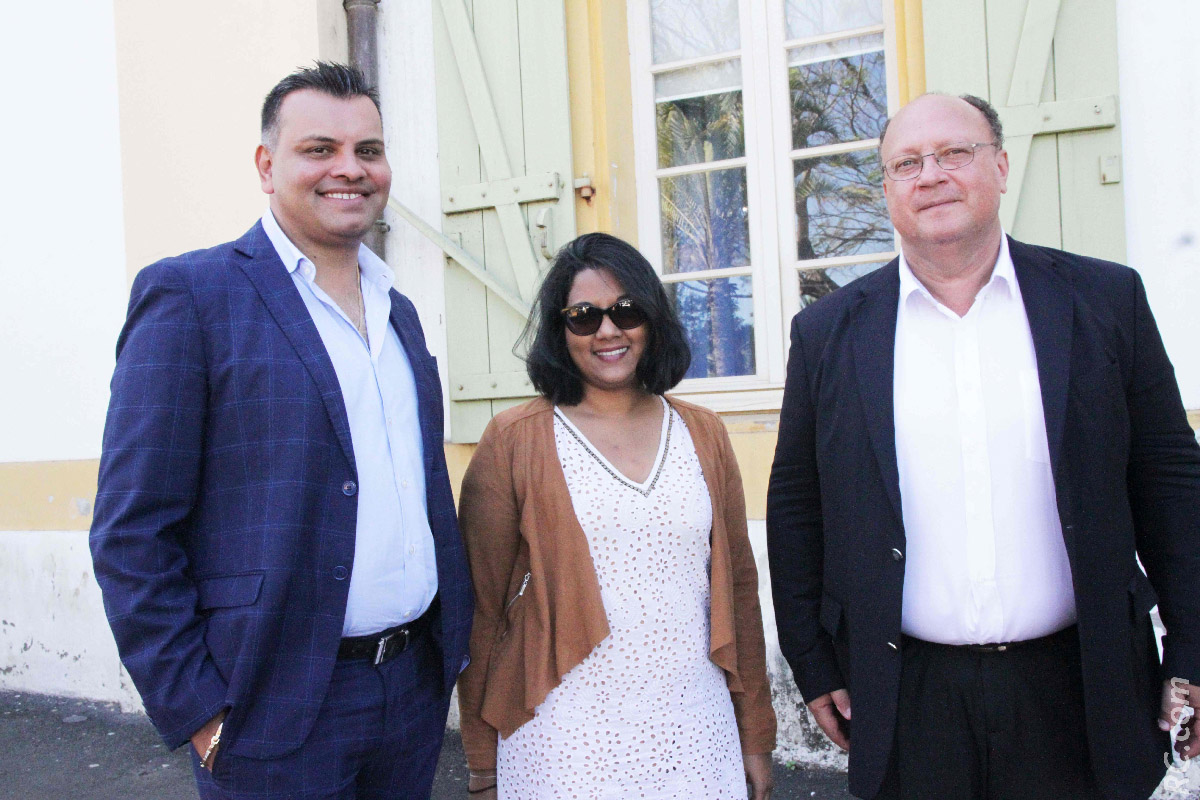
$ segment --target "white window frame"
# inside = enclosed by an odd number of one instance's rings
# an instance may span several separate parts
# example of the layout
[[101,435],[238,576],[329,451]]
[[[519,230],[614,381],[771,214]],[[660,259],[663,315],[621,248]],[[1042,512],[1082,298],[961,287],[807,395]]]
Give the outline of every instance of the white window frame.
[[[631,71],[639,248],[667,283],[725,276],[750,275],[753,295],[755,374],[743,376],[685,379],[675,391],[718,411],[779,410],[782,398],[790,320],[799,309],[798,271],[818,264],[795,259],[793,157],[798,152],[811,156],[870,148],[863,141],[792,151],[787,52],[794,46],[881,32],[880,26],[809,39],[787,40],[784,0],[738,0],[741,49],[705,57],[652,65],[650,0],[627,0]],[[750,265],[744,268],[663,275],[659,180],[667,176],[740,166],[746,168],[747,200],[750,208],[749,229]],[[657,73],[732,59],[741,59],[745,154],[738,159],[659,169],[657,159],[654,77]],[[898,107],[898,80],[894,1],[882,0],[888,115]],[[820,260],[821,268],[891,259],[894,251]]]

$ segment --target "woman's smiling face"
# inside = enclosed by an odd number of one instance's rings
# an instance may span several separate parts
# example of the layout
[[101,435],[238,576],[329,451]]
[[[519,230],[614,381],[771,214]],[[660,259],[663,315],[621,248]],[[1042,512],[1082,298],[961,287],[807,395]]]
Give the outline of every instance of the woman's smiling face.
[[[593,335],[579,336],[565,328],[567,349],[579,371],[585,386],[585,394],[590,389],[609,391],[641,388],[636,372],[637,366],[645,350],[648,332],[646,323],[628,330],[621,330],[606,314],[598,330]],[[567,298],[567,306],[587,303],[600,308],[609,308],[625,295],[625,290],[610,272],[601,268],[581,270],[575,277]]]

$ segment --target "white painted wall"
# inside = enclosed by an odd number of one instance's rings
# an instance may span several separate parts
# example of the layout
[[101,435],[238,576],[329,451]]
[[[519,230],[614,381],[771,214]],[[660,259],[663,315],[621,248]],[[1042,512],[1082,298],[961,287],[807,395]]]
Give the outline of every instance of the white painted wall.
[[3,604],[0,608],[0,689],[81,697],[117,703],[127,711],[143,707],[128,675],[122,668],[102,606],[101,595],[94,577],[85,532],[0,532],[0,582],[3,586]]
[[0,462],[98,458],[117,333],[123,320],[128,291],[125,271],[114,27],[112,2],[62,0],[54,3],[24,3],[17,22],[0,25],[0,73],[13,77],[5,82],[5,122],[0,127],[0,151],[6,154],[6,190],[0,194],[0,282],[5,300],[0,318],[0,374],[8,391],[0,392]]
[[[380,3],[378,23],[380,86],[388,158],[393,170],[392,195],[437,230],[442,230],[440,175],[437,158],[438,152],[433,39],[433,2],[426,2]],[[448,398],[448,371],[445,308],[444,258],[441,249],[388,209],[385,216],[391,227],[386,243],[386,259],[397,274],[397,287],[416,304],[430,351],[438,360],[444,398]],[[446,440],[451,436],[448,408],[446,415]]]
[[1200,409],[1200,151],[1195,138],[1200,129],[1200,4],[1193,0],[1158,0],[1151,11],[1143,0],[1118,0],[1118,54],[1128,260],[1141,273],[1160,329],[1176,371],[1186,408]]

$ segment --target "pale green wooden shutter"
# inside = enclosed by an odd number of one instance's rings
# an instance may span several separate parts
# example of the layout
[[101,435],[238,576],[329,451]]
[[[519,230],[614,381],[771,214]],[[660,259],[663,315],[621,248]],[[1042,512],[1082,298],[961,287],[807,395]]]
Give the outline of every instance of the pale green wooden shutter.
[[1121,150],[1117,111],[1118,80],[1115,0],[923,0],[927,88],[952,94],[970,93],[988,99],[1001,113],[1011,165],[1008,191],[1000,212],[1007,231],[1018,239],[1119,261],[1125,258],[1123,195],[1120,182]]
[[476,441],[493,414],[533,394],[521,361],[512,352],[550,254],[575,235],[565,24],[563,0],[435,0],[434,34],[439,152],[444,233],[470,257],[447,260],[446,289],[451,431],[454,442]]

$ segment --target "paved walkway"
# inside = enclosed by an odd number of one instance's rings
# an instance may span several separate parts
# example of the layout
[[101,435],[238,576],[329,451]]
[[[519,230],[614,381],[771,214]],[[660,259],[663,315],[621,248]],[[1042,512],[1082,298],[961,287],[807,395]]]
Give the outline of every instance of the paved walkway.
[[[197,800],[186,750],[168,752],[144,716],[120,713],[105,705],[49,696],[0,692],[0,798],[11,800]],[[776,764],[776,790],[772,800],[850,800],[843,773],[788,769]],[[433,800],[466,800],[466,774],[458,732],[448,732],[432,796]]]

